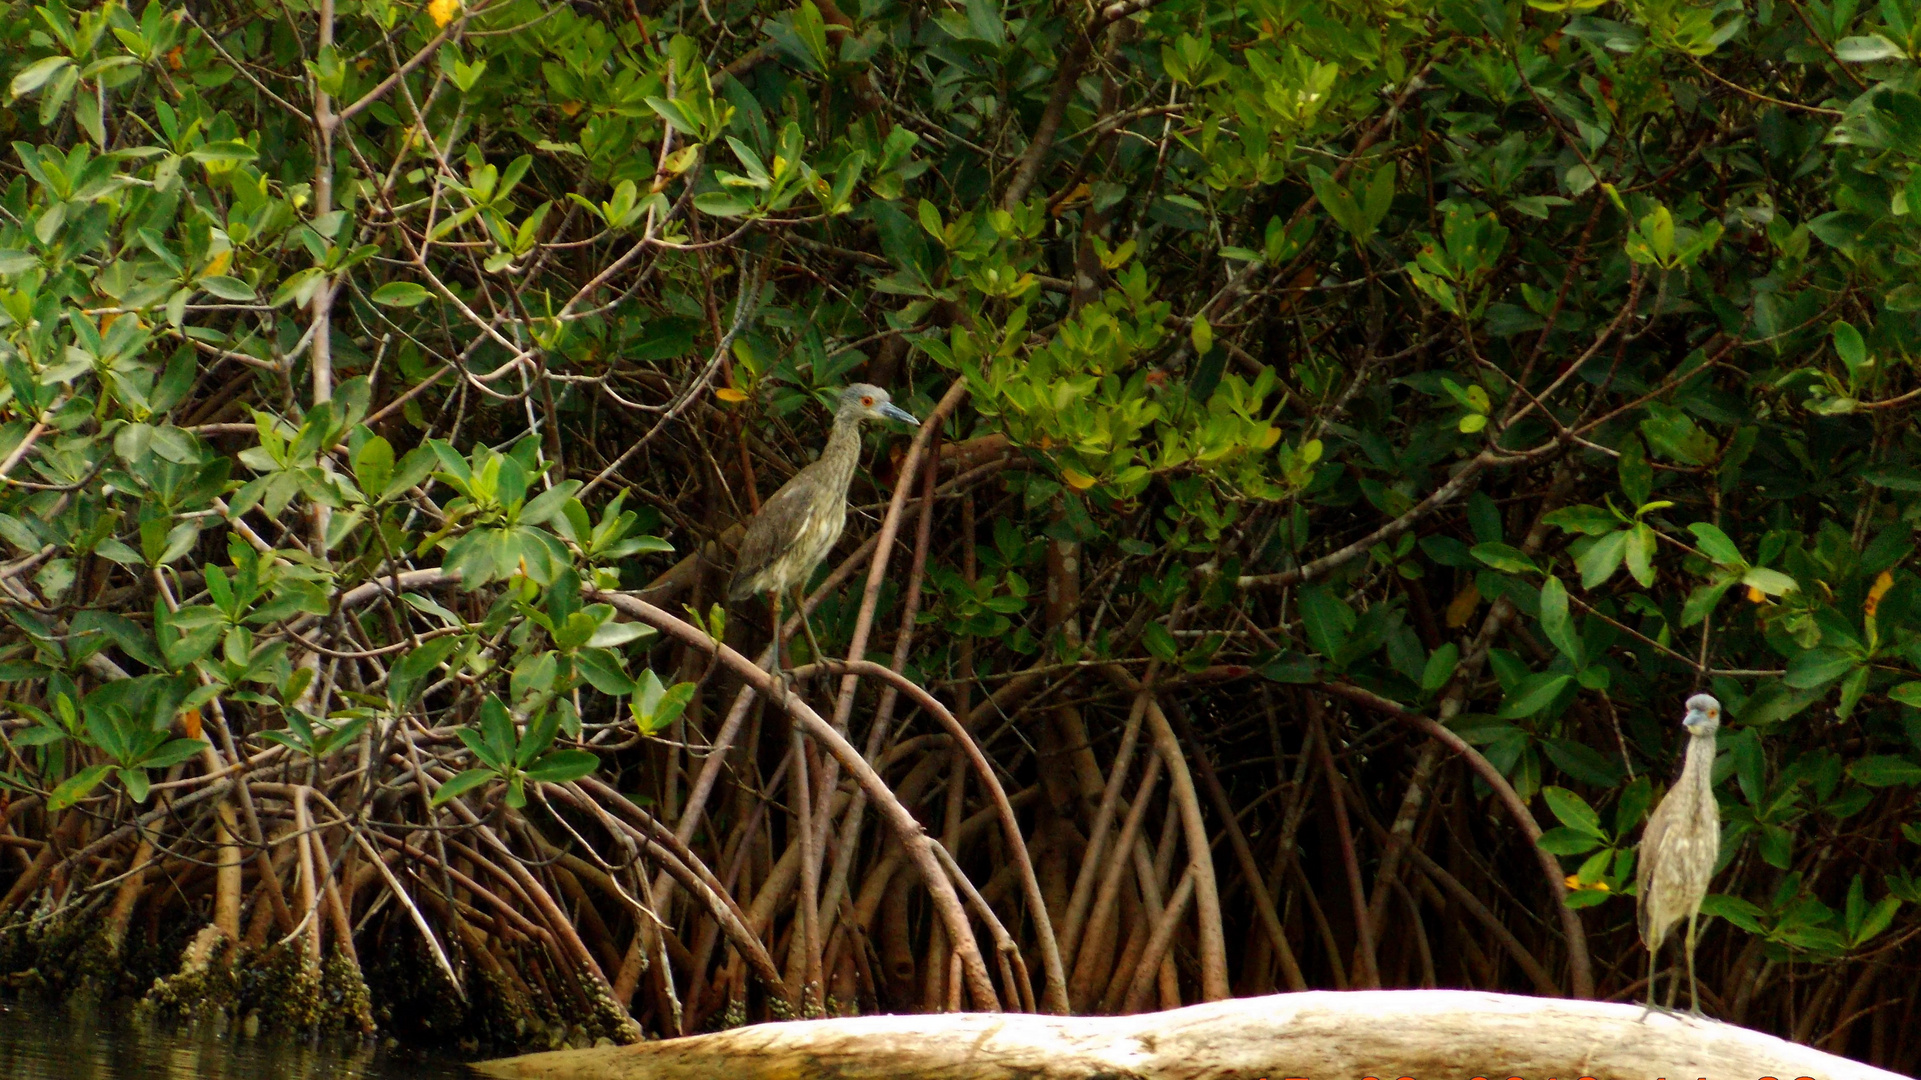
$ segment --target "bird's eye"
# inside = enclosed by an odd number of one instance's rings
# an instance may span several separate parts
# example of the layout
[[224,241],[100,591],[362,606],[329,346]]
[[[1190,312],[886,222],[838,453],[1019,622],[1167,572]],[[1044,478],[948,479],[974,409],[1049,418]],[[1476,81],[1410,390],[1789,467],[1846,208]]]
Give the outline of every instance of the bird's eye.
[[865,396],[861,399],[863,406],[870,407],[874,406],[874,398],[870,396]]

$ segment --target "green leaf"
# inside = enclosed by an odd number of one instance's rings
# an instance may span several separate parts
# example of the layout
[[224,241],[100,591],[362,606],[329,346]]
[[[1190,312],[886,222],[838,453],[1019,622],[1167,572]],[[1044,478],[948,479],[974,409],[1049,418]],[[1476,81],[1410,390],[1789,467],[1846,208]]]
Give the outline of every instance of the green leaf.
[[49,812],[57,812],[63,810],[89,795],[115,766],[111,763],[100,763],[83,769],[57,786],[49,795],[47,805]]
[[1853,378],[1857,378],[1870,363],[1861,332],[1845,321],[1837,321],[1831,329],[1832,340],[1837,354]]
[[1175,663],[1179,654],[1179,648],[1171,634],[1164,625],[1156,622],[1149,622],[1142,629],[1142,644],[1152,656],[1164,663]]
[[514,764],[520,768],[526,768],[550,748],[559,730],[559,711],[554,709],[543,707],[529,723],[517,749]]
[[1447,642],[1432,652],[1428,657],[1422,672],[1421,682],[1423,694],[1430,695],[1437,693],[1444,688],[1453,675],[1458,666],[1459,658],[1459,648],[1455,642]]
[[691,682],[682,682],[669,687],[665,686],[653,671],[647,670],[637,681],[633,699],[630,703],[630,711],[643,734],[653,734],[671,725],[683,712],[698,686]]
[[413,308],[431,299],[433,294],[422,285],[412,282],[401,281],[384,284],[375,290],[371,296],[372,301],[383,306],[402,308]]
[[1615,810],[1615,834],[1625,836],[1644,819],[1652,802],[1652,786],[1646,776],[1638,776],[1623,789]]
[[1325,586],[1316,584],[1304,587],[1299,594],[1299,606],[1304,630],[1310,646],[1317,652],[1331,660],[1339,653],[1356,625],[1356,615],[1349,605]]
[[1631,575],[1644,588],[1654,585],[1655,575],[1652,564],[1658,543],[1656,534],[1652,527],[1643,523],[1628,531],[1628,537],[1624,550],[1625,560]]
[[392,478],[395,459],[392,445],[383,437],[376,435],[367,440],[360,449],[354,460],[355,475],[362,492],[370,499],[378,499],[385,490]]
[[47,83],[53,76],[72,64],[72,59],[64,55],[55,55],[40,59],[20,70],[11,81],[9,89],[10,98],[18,98],[34,93]]
[[573,655],[573,661],[577,670],[586,681],[601,693],[618,697],[633,693],[635,683],[622,669],[616,655],[604,649],[589,646],[581,649]]
[[1390,160],[1373,174],[1366,190],[1364,206],[1365,228],[1371,235],[1385,219],[1391,207],[1398,177],[1398,167],[1396,162]]
[[1743,583],[1772,597],[1798,590],[1798,583],[1789,575],[1767,568],[1757,567],[1749,570],[1742,576]]
[[1550,809],[1563,825],[1603,841],[1607,840],[1607,834],[1601,825],[1598,813],[1574,791],[1554,786],[1544,786],[1541,792]]
[[695,207],[703,213],[720,217],[738,217],[744,215],[754,208],[753,203],[727,192],[716,191],[698,194],[694,200]]
[[1650,417],[1641,423],[1640,428],[1650,450],[1658,455],[1683,464],[1697,466],[1709,463],[1718,449],[1718,443],[1680,410],[1652,403],[1649,407]]
[[1538,573],[1539,569],[1530,557],[1518,549],[1504,543],[1490,542],[1477,545],[1470,550],[1474,558],[1495,569],[1508,573],[1519,574]]
[[1569,602],[1565,588],[1557,576],[1548,575],[1540,592],[1540,619],[1543,631],[1559,651],[1577,668],[1584,666],[1584,653],[1582,643],[1569,615]]
[[415,685],[425,676],[434,670],[454,652],[459,644],[459,638],[444,635],[425,642],[418,648],[406,651],[390,670],[386,689],[387,699],[395,708],[405,708],[409,705]]
[[210,275],[200,279],[197,284],[215,297],[225,300],[251,304],[256,298],[254,290],[242,280],[224,275]]
[[1832,648],[1817,648],[1801,653],[1789,661],[1783,681],[1789,686],[1799,689],[1811,689],[1823,686],[1843,676],[1856,667],[1859,662],[1854,656]]
[[1641,440],[1632,436],[1622,439],[1617,467],[1622,490],[1630,505],[1637,508],[1646,503],[1651,493],[1653,477],[1652,466],[1647,462]]
[[123,768],[118,770],[118,776],[129,796],[138,804],[144,804],[151,788],[151,781],[145,768]]
[[1572,680],[1571,675],[1553,675],[1544,673],[1529,676],[1516,686],[1498,715],[1501,719],[1518,719],[1531,716],[1547,708]]
[[1882,465],[1863,470],[1858,474],[1863,481],[1873,485],[1893,490],[1921,492],[1921,471],[1908,467],[1896,465]]
[[1701,908],[1701,915],[1717,916],[1750,933],[1763,935],[1766,931],[1761,920],[1763,913],[1761,908],[1746,900],[1721,894],[1711,894],[1704,899]]
[[1213,344],[1214,336],[1212,329],[1204,315],[1197,314],[1194,318],[1190,330],[1190,339],[1196,354],[1204,357],[1211,349]]
[[483,785],[496,778],[498,774],[492,770],[475,768],[463,771],[440,785],[432,796],[431,805],[438,806]]
[[1716,563],[1731,567],[1744,567],[1746,564],[1737,547],[1718,527],[1706,522],[1689,524],[1688,529],[1695,535],[1698,548]]
[[608,621],[599,625],[587,641],[586,645],[599,648],[614,648],[636,640],[653,637],[658,633],[653,627],[642,623]]
[[1907,55],[1900,45],[1879,34],[1844,37],[1834,45],[1834,52],[1837,59],[1845,63],[1868,63],[1898,58]]
[[1620,783],[1622,772],[1617,760],[1580,741],[1560,738],[1546,738],[1541,740],[1542,748],[1551,762],[1568,777],[1599,789],[1611,789]]
[[1546,831],[1536,842],[1538,847],[1552,854],[1569,856],[1582,854],[1594,850],[1604,842],[1591,834],[1577,829],[1562,827]]
[[593,773],[598,766],[599,758],[591,752],[577,749],[564,749],[549,753],[525,771],[528,779],[549,783],[565,783],[580,779]]
[[1576,559],[1576,566],[1581,571],[1583,588],[1591,590],[1607,582],[1619,568],[1626,554],[1629,532],[1625,530],[1619,530],[1600,537]]
[[1559,509],[1544,516],[1544,521],[1563,530],[1588,535],[1603,535],[1620,527],[1623,523],[1621,517],[1612,511],[1604,508],[1590,505],[1576,505]]
[[137,763],[147,768],[164,769],[201,755],[210,745],[205,739],[173,738],[145,756]]
[[1711,613],[1735,582],[1724,580],[1719,582],[1696,587],[1690,594],[1683,607],[1680,625],[1685,628],[1697,625]]
[[480,737],[489,753],[478,754],[487,762],[498,767],[511,762],[518,742],[512,718],[508,710],[498,697],[490,694],[482,701],[479,711]]
[[1285,650],[1260,668],[1260,675],[1276,682],[1295,684],[1311,684],[1319,681],[1319,674],[1313,657],[1292,650]]
[[1323,170],[1309,166],[1310,183],[1316,196],[1327,213],[1341,228],[1349,233],[1358,241],[1364,241],[1372,230],[1368,227],[1362,210],[1351,192]]
[[1855,781],[1874,787],[1883,787],[1921,783],[1921,765],[1909,759],[1891,755],[1874,755],[1859,759],[1848,766],[1847,772]]
[[1859,927],[1853,935],[1852,945],[1860,946],[1877,936],[1889,926],[1901,903],[1898,898],[1891,896],[1880,898],[1859,923]]
[[560,515],[567,502],[582,486],[580,481],[567,480],[556,484],[525,504],[519,515],[519,522],[524,525],[536,525],[545,524]]

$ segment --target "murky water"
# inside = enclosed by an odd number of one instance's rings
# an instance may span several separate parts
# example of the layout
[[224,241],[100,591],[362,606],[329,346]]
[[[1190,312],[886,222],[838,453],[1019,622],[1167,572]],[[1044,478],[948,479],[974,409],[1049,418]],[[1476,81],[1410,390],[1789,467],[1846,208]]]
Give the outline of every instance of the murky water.
[[331,1038],[314,1043],[269,1035],[248,1039],[230,1032],[218,1035],[206,1028],[185,1030],[132,1021],[120,1010],[85,1010],[28,1002],[0,1002],[0,1078],[7,1080],[472,1080],[473,1074],[452,1057],[430,1057]]

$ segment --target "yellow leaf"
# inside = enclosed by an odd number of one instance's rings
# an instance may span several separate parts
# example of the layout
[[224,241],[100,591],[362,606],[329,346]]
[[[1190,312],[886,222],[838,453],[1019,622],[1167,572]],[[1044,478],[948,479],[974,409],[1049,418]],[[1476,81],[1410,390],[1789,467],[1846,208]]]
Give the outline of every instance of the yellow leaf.
[[1070,468],[1062,468],[1062,476],[1068,485],[1077,490],[1085,490],[1092,487],[1096,482],[1094,478]]
[[232,261],[232,251],[229,249],[216,254],[210,259],[204,272],[207,275],[225,275]]
[[1766,600],[1766,595],[1759,589],[1753,586],[1746,587],[1746,596],[1749,601],[1756,604],[1764,603]]
[[[561,103],[560,110],[564,115],[571,118],[576,115],[582,110],[583,106],[582,102],[572,101]],[[436,4],[442,0],[435,0]]]
[[748,400],[748,395],[741,391],[730,387],[716,388],[715,393],[717,397],[724,401],[732,403],[742,402]]
[[184,727],[187,737],[191,739],[197,739],[201,737],[203,726],[201,711],[196,707],[187,709],[183,714]]
[[1880,601],[1892,587],[1894,582],[1891,572],[1884,570],[1880,574],[1868,593],[1864,607],[1864,614],[1869,618],[1874,618]]
[[1279,440],[1281,432],[1278,428],[1268,426],[1256,440],[1256,448],[1263,450],[1270,448]]
[[1481,597],[1475,584],[1470,582],[1454,599],[1449,605],[1446,612],[1446,622],[1449,627],[1456,628],[1464,626],[1480,604]]
[[697,144],[683,147],[672,154],[663,162],[663,172],[672,175],[678,175],[685,172],[693,165],[701,147]]
[[427,11],[437,27],[445,27],[461,9],[461,0],[430,0]]

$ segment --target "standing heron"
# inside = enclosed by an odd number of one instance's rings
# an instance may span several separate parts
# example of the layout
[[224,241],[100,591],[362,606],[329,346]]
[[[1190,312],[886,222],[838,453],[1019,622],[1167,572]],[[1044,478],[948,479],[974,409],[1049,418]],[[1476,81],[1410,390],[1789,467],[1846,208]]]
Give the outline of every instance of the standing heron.
[[[817,459],[798,471],[763,504],[748,525],[728,589],[729,601],[740,601],[760,592],[770,594],[775,638],[773,670],[779,673],[782,594],[803,588],[811,574],[835,545],[845,526],[848,489],[860,454],[860,423],[872,419],[891,419],[918,426],[920,421],[910,413],[892,404],[888,392],[871,384],[851,384],[841,392],[827,445]],[[820,652],[802,607],[798,607],[811,649],[818,660]]]
[[[1684,917],[1688,920],[1685,948],[1693,1014],[1700,1015],[1694,963],[1698,914],[1716,866],[1720,843],[1719,812],[1711,784],[1721,708],[1717,698],[1698,693],[1687,700],[1683,724],[1690,736],[1681,777],[1664,797],[1647,822],[1637,861],[1637,910],[1640,933],[1649,951],[1648,1008],[1654,1008],[1654,979],[1660,948],[1672,929]],[[1677,987],[1671,982],[1668,1001],[1671,1008]]]

